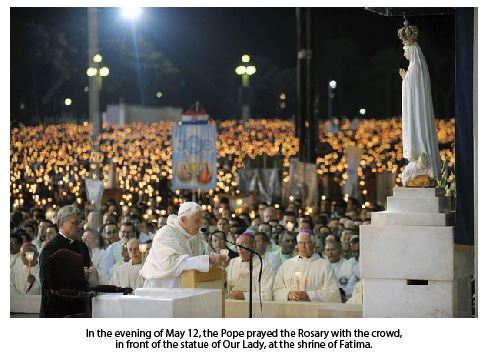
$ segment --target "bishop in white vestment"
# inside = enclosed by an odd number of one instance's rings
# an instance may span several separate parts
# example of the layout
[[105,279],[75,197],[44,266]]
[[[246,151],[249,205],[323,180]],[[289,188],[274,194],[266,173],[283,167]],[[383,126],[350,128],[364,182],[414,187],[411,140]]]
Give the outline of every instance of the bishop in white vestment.
[[274,281],[273,290],[274,301],[301,301],[341,303],[341,296],[337,282],[328,260],[321,257],[314,252],[315,246],[315,239],[310,230],[302,230],[297,237],[299,253],[298,255],[284,262],[279,269]]

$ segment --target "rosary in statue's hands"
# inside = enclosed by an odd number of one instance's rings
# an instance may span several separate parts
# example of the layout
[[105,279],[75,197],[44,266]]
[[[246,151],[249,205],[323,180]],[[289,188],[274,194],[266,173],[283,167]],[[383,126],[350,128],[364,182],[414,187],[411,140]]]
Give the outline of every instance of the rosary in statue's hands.
[[401,68],[400,70],[399,68],[399,73],[403,80],[404,80],[406,75],[406,71],[405,70]]

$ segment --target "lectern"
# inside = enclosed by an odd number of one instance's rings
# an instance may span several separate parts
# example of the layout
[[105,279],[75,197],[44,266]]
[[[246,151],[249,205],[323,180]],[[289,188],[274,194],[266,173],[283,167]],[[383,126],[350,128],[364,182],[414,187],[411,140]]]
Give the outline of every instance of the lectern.
[[181,275],[181,288],[199,288],[222,289],[222,317],[225,318],[225,292],[224,288],[226,279],[224,270],[214,266],[211,266],[209,272],[200,272],[196,270],[192,270],[184,271]]

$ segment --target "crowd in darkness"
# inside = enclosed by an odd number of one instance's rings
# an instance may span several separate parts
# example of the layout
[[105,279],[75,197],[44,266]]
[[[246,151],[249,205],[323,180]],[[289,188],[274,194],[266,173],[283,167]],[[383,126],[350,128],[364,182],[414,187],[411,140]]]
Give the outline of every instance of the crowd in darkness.
[[[150,124],[133,123],[123,126],[105,125],[98,149],[91,145],[89,135],[91,126],[70,124],[12,128],[10,154],[10,189],[11,205],[27,208],[66,204],[85,201],[85,181],[98,166],[101,170],[105,182],[114,168],[116,185],[127,194],[123,200],[129,204],[138,200],[140,195],[157,196],[166,196],[161,187],[168,187],[172,178],[172,145],[171,140],[173,121]],[[321,153],[316,160],[317,175],[333,175],[339,185],[343,186],[347,178],[347,158],[345,154],[348,147],[357,146],[362,152],[359,162],[358,173],[361,190],[366,190],[365,178],[383,172],[394,172],[396,184],[400,184],[400,173],[405,163],[402,158],[401,123],[400,119],[350,121],[346,119],[335,125],[321,125],[319,133]],[[290,159],[298,155],[298,140],[295,136],[293,122],[285,120],[251,120],[246,123],[230,120],[215,122],[218,128],[217,154],[218,158],[216,187],[211,191],[215,194],[239,194],[238,171],[246,167],[249,162],[264,156],[275,159],[273,167],[281,171],[281,179],[284,184],[290,181]],[[454,165],[454,119],[436,121],[441,160],[446,161],[451,169]],[[373,198],[366,192],[364,201],[375,202]]]

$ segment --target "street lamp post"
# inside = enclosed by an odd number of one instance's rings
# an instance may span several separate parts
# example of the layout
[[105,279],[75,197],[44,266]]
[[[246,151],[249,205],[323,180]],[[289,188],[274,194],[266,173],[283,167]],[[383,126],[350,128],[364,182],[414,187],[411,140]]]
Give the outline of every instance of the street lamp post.
[[92,145],[92,159],[93,163],[90,164],[90,170],[93,174],[93,178],[99,180],[102,178],[101,168],[98,162],[95,158],[96,154],[99,153],[100,145],[100,138],[99,136],[102,130],[102,119],[100,115],[99,104],[99,100],[98,71],[95,59],[99,60],[98,53],[98,9],[91,6],[88,10],[88,27],[89,49],[88,67],[87,72],[89,83],[89,121],[92,126],[92,130],[90,134],[90,141]]
[[242,63],[238,66],[235,69],[236,74],[240,75],[242,80],[241,95],[241,117],[242,121],[247,121],[250,117],[250,112],[249,79],[251,75],[255,74],[256,70],[255,66],[250,64],[250,56],[246,54],[242,56]]
[[110,72],[109,68],[101,65],[103,59],[98,50],[98,19],[97,8],[88,8],[89,56],[87,73],[89,80],[89,84],[88,88],[89,96],[89,120],[93,128],[90,139],[93,147],[93,162],[90,169],[93,173],[93,178],[99,180],[102,178],[101,167],[95,157],[99,152],[100,148],[100,134],[102,130],[102,120],[99,107],[99,93],[102,87],[102,78],[108,76]]
[[[102,120],[99,109],[99,94],[103,84],[103,77],[107,77],[110,73],[110,69],[106,66],[102,66],[102,61],[103,59],[101,55],[97,53],[92,57],[92,61],[89,68],[87,70],[87,76],[89,77],[90,89],[90,114],[91,112],[90,120],[93,125],[93,131],[91,141],[93,145],[93,153],[94,155],[100,152],[100,134],[102,130]],[[100,180],[102,177],[101,168],[98,160],[93,162],[94,168],[94,179]]]
[[331,80],[328,84],[328,119],[332,119],[332,114],[333,116],[332,109],[332,105],[333,99],[335,96],[334,91],[336,87],[337,84],[335,80]]

